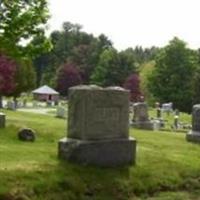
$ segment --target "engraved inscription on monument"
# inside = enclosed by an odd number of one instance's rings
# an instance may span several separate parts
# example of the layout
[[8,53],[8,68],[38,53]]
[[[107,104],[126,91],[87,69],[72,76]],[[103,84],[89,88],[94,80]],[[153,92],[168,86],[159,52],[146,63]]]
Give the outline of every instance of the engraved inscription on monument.
[[[71,101],[69,102],[68,135],[69,138],[83,139],[87,140],[89,139],[94,140],[114,138],[128,138],[128,126],[127,122],[129,117],[128,114],[128,92],[125,91],[104,89],[90,89],[86,90],[81,88],[81,89],[75,91],[70,93],[70,97]],[[123,96],[120,94],[123,93]]]
[[110,107],[112,108],[106,107],[99,107],[101,108],[96,108],[95,110],[96,118],[95,116],[95,121],[98,121],[111,122],[115,121],[114,122],[119,120],[119,108],[115,107],[117,108],[113,107],[114,108]]
[[[120,119],[120,108],[116,107],[98,107],[94,109],[94,111],[95,115],[93,121],[90,122],[90,130],[91,130],[94,132],[90,134],[95,134],[97,138],[97,135],[102,138],[102,135],[109,137],[114,137],[116,134],[117,136],[120,129],[119,127]],[[96,129],[96,127],[101,127],[98,129]]]

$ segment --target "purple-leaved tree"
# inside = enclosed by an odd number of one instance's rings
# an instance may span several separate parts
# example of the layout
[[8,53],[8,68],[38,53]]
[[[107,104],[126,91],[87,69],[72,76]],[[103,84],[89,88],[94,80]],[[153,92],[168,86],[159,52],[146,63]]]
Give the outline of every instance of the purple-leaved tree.
[[15,79],[16,65],[15,61],[3,54],[0,54],[0,108],[2,108],[3,107],[2,102],[2,96],[7,96],[11,94],[14,91],[15,87]]
[[142,94],[140,90],[140,80],[138,74],[133,74],[129,76],[126,80],[124,84],[124,88],[130,91],[130,101],[135,102],[141,101]]
[[82,82],[80,73],[77,68],[73,63],[67,63],[62,66],[61,67],[58,71],[57,78],[57,89],[60,93],[61,95],[66,96],[68,95],[68,88],[73,86],[81,84]]

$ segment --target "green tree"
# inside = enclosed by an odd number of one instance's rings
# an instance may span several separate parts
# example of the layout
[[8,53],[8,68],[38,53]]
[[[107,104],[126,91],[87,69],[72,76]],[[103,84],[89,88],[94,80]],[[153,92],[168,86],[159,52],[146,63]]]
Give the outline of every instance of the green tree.
[[77,24],[73,24],[69,22],[65,22],[61,31],[53,31],[50,36],[50,39],[53,45],[52,50],[48,53],[42,54],[34,59],[34,65],[36,70],[37,76],[37,83],[38,85],[42,84],[46,84],[50,85],[55,86],[55,75],[60,66],[64,64],[69,62],[74,63],[81,74],[81,78],[84,84],[88,84],[90,80],[90,77],[98,63],[101,53],[106,49],[110,48],[112,45],[112,43],[105,35],[101,34],[100,36],[96,37],[81,30],[81,26]]
[[195,72],[192,83],[192,98],[193,96],[192,103],[195,104],[200,104],[200,84],[199,86],[200,80],[200,68],[198,68]]
[[149,104],[152,104],[154,101],[154,99],[151,92],[149,91],[148,86],[148,76],[151,74],[155,67],[155,61],[153,60],[154,61],[150,61],[142,64],[139,69],[140,82],[140,86],[142,93],[147,101],[148,101]]
[[[53,64],[53,61],[51,62],[49,61],[54,60],[50,57],[50,53],[45,53],[47,54],[42,54],[33,59],[33,63],[36,74],[36,87],[39,87],[41,85],[44,78],[44,72],[46,72],[46,75],[50,74],[51,73],[53,72],[47,72],[47,69],[51,69],[52,68],[48,66],[50,63]],[[51,79],[51,78],[52,77],[48,78]],[[49,85],[49,83],[46,84]],[[51,60],[49,59],[51,58]]]
[[[28,53],[32,53],[33,48],[30,48],[30,46],[24,44],[30,44],[27,42],[32,40],[39,35],[44,35],[45,26],[44,25],[47,21],[49,15],[47,7],[47,0],[26,0],[28,1],[22,0],[1,0],[0,3],[0,51],[7,52],[5,53],[14,56],[19,56],[19,57]],[[44,45],[46,45],[45,41]]]
[[118,54],[116,50],[112,48],[104,50],[100,56],[99,62],[94,72],[91,77],[91,79],[92,83],[103,86],[118,85],[119,85],[118,76],[119,70],[118,72],[119,60]]
[[182,111],[190,112],[192,105],[192,78],[195,70],[198,64],[198,58],[196,52],[186,47],[186,43],[178,38],[174,38],[159,54],[155,59],[156,63],[155,68],[150,76],[149,75],[148,85],[150,92],[155,96],[158,101],[163,102],[173,102],[174,107]]
[[100,57],[99,62],[93,73],[91,77],[91,81],[95,84],[106,86],[114,85],[123,86],[124,83],[126,79],[130,74],[134,73],[136,69],[135,67],[134,60],[129,50],[118,53],[114,48],[110,48],[103,51]]
[[154,47],[148,48],[142,48],[141,46],[137,46],[133,49],[132,50],[134,55],[135,61],[139,64],[141,64],[149,61],[154,59],[159,50],[159,48],[152,46]]
[[198,63],[199,65],[196,71],[195,72],[194,76],[192,80],[192,92],[193,100],[193,104],[200,104],[200,83],[199,85],[200,81],[200,49],[197,50],[198,58]]
[[[88,84],[90,81],[90,77],[99,61],[100,56],[102,52],[106,49],[110,48],[112,45],[112,44],[105,35],[101,34],[98,38],[96,38],[91,35],[87,38],[87,40],[86,44],[81,44],[74,47],[71,52],[71,56],[69,58],[71,61],[77,65],[81,74],[82,80],[85,84]],[[86,33],[82,33],[83,37],[85,34]]]
[[11,95],[15,98],[19,97],[22,92],[28,92],[33,89],[35,88],[35,72],[31,61],[27,59],[24,59],[17,62],[17,66],[15,74],[15,89],[12,93]]

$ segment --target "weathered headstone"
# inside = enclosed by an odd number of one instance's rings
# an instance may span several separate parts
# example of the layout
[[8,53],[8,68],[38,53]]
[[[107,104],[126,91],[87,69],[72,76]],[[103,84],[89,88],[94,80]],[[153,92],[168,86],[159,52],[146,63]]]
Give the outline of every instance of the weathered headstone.
[[1,112],[0,115],[0,128],[4,128],[6,124],[6,115],[5,114]]
[[14,101],[8,101],[7,104],[7,109],[12,110],[16,110],[16,105]]
[[168,103],[166,103],[162,104],[162,108],[161,108],[163,112],[166,112],[168,116],[172,111],[173,113],[173,103],[171,102]]
[[58,106],[56,112],[56,117],[62,118],[66,118],[67,113],[65,112],[67,112],[66,108],[62,107],[63,106]]
[[49,100],[47,102],[46,100],[46,105],[47,107],[51,107],[53,102]]
[[112,87],[104,89],[96,86],[77,86],[70,88],[69,92],[68,123],[68,138],[65,138],[59,141],[59,150],[58,148],[59,157],[72,161],[85,164],[91,164],[99,166],[115,166],[135,163],[136,145],[136,140],[133,138],[129,138],[129,128],[128,124],[129,120],[129,92],[121,88]]
[[38,107],[38,102],[34,101],[32,103],[32,107],[34,108]]
[[19,130],[18,135],[18,139],[22,141],[34,142],[35,140],[35,131],[31,130],[33,129],[27,128],[21,128],[23,129]]
[[133,127],[144,129],[154,130],[152,129],[154,129],[154,125],[153,121],[149,120],[148,111],[148,107],[146,103],[144,102],[139,102],[134,104],[134,108],[133,123],[132,122]]
[[159,130],[161,127],[161,123],[159,119],[155,119],[153,122],[153,130]]
[[17,108],[23,108],[23,102],[22,101],[18,101],[17,104]]
[[197,104],[193,106],[192,115],[192,128],[191,132],[190,130],[188,134],[186,134],[186,139],[187,141],[196,142],[200,142],[200,104]]

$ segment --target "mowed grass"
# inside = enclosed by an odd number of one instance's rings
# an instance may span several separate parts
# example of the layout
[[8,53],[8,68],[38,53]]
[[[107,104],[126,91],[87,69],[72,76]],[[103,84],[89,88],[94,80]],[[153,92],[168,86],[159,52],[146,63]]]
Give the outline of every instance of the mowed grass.
[[[57,158],[57,144],[58,140],[66,135],[66,129],[67,125],[66,120],[44,115],[19,112],[5,111],[7,116],[7,127],[4,129],[0,129],[0,200],[139,200],[143,199],[158,200],[179,200],[199,199],[200,191],[200,145],[186,142],[184,133],[157,131],[149,131],[130,129],[130,135],[137,139],[137,153],[136,166],[129,166],[113,168],[102,168],[89,166],[85,166],[62,161]],[[37,140],[33,143],[28,143],[22,142],[17,139],[17,131],[23,127],[29,127],[34,129],[37,133]],[[186,116],[185,119],[190,121],[190,116]]]

